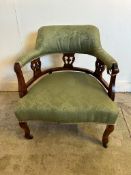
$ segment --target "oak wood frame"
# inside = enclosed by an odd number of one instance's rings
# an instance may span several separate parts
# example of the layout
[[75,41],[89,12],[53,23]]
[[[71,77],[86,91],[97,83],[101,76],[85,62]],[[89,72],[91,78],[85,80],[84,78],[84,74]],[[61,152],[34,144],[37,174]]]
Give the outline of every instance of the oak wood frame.
[[[51,74],[52,72],[70,70],[75,71],[79,71],[84,72],[93,76],[103,85],[109,97],[114,101],[115,97],[115,82],[117,73],[119,73],[119,70],[117,64],[113,64],[112,67],[107,73],[111,75],[109,84],[103,79],[102,75],[105,69],[105,66],[103,62],[98,58],[96,58],[95,69],[95,71],[94,71],[87,69],[78,67],[74,67],[73,64],[75,60],[75,53],[64,53],[62,59],[64,63],[63,67],[58,67],[52,68],[42,71],[41,68],[41,63],[40,58],[35,59],[32,61],[31,62],[31,68],[33,71],[33,76],[29,81],[25,82],[25,81],[20,64],[17,61],[14,65],[14,69],[16,73],[18,81],[18,89],[20,98],[21,98],[26,95],[28,91],[27,90],[30,85],[36,80],[42,76],[46,74]],[[107,125],[107,126],[103,134],[102,141],[104,147],[106,148],[108,143],[108,137],[110,133],[114,130],[114,125]],[[34,137],[30,135],[30,131],[28,126],[26,122],[20,122],[19,124],[21,128],[23,128],[25,132],[25,137],[28,139],[30,139]]]

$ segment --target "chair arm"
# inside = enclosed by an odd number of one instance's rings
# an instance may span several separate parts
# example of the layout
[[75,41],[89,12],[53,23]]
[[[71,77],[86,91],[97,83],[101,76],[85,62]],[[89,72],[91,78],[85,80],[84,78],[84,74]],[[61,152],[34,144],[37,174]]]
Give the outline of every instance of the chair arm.
[[105,69],[105,65],[101,60],[97,58],[95,66],[96,68],[94,72],[94,76],[100,81],[107,90],[108,91],[108,95],[114,102],[115,94],[115,84],[116,76],[119,72],[119,69],[117,63],[113,63],[112,66],[112,68],[108,70],[108,72],[106,73],[110,74],[111,78],[110,76],[110,81],[109,85],[103,78],[102,75]]
[[109,70],[111,70],[114,64],[117,65],[117,61],[109,54],[102,48],[98,48],[100,49],[96,49],[93,54],[95,54],[93,55],[105,64],[103,65],[107,65],[106,66],[109,74]]
[[29,62],[36,58],[40,57],[42,55],[40,50],[36,49],[38,50],[35,49],[31,51],[26,54],[25,54],[21,56],[20,57],[16,62],[19,63],[20,67],[22,67],[28,63]]

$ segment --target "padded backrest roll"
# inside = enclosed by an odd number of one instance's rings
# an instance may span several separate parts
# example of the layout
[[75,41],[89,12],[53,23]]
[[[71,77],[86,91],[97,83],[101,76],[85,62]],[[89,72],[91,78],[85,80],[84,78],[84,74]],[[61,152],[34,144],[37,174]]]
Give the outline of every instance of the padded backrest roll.
[[43,55],[47,54],[56,53],[83,53],[92,54],[94,50],[101,47],[99,32],[99,31],[95,26],[89,25],[59,25],[57,26],[47,26],[41,27],[38,31],[38,33],[36,43],[36,49],[38,49]]

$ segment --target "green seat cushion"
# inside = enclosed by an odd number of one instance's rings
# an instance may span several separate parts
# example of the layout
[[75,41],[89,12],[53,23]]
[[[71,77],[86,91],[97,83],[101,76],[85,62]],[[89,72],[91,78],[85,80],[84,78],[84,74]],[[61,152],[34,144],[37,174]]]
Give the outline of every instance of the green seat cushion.
[[64,72],[57,72],[49,75],[49,74],[43,77],[31,88],[27,94],[20,100],[15,113],[19,121],[36,120],[41,120],[49,122],[77,123],[82,122],[96,122],[101,123],[114,124],[117,118],[118,114],[118,109],[115,103],[108,96],[105,90],[101,84],[92,76],[85,73],[79,72],[72,72],[66,71]]

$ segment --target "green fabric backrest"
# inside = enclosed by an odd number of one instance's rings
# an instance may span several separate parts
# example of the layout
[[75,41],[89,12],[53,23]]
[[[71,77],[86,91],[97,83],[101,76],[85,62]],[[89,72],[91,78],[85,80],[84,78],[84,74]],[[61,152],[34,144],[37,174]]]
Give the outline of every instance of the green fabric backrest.
[[46,26],[42,27],[38,30],[38,34],[36,44],[36,49],[39,49],[43,55],[47,54],[56,53],[85,53],[92,54],[96,48],[101,48],[99,33],[99,31],[95,26],[89,25],[71,25],[63,26],[59,25],[61,26]]
[[106,65],[108,70],[111,69],[113,64],[117,64],[116,60],[102,48],[100,40],[100,36],[98,28],[92,25],[56,25],[54,26],[47,26],[41,27],[38,31],[35,48],[31,51],[26,54],[21,56],[17,61],[21,66],[21,67],[32,60],[37,58],[48,54],[59,53],[78,53],[89,54],[98,58]]

